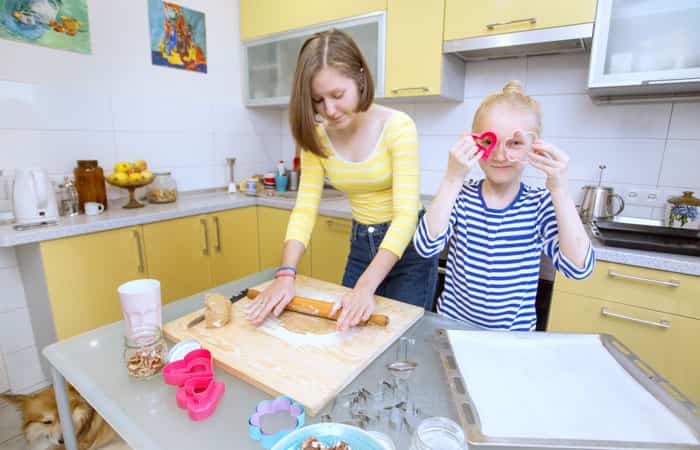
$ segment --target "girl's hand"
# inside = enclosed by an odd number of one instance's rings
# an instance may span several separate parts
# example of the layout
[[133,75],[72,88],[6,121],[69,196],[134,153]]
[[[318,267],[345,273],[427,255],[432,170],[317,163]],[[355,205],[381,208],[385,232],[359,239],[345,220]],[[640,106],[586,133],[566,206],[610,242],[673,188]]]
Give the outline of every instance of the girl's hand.
[[336,328],[339,331],[344,331],[351,327],[358,325],[362,321],[366,321],[375,310],[374,294],[354,289],[342,297],[334,306],[331,312],[331,317],[342,307],[342,312],[338,318]]
[[484,152],[476,146],[470,134],[464,133],[461,139],[450,149],[449,154],[447,171],[445,177],[451,181],[458,182],[461,186],[465,177],[478,162]]
[[533,143],[533,151],[529,153],[528,158],[529,164],[546,174],[546,188],[552,193],[560,193],[568,191],[568,170],[569,156],[565,153],[553,145],[538,139]]
[[277,317],[283,312],[285,307],[293,298],[295,294],[295,288],[294,279],[290,277],[279,277],[272,282],[268,287],[246,306],[245,311],[247,319],[253,323],[253,325],[258,326],[262,324],[271,312]]

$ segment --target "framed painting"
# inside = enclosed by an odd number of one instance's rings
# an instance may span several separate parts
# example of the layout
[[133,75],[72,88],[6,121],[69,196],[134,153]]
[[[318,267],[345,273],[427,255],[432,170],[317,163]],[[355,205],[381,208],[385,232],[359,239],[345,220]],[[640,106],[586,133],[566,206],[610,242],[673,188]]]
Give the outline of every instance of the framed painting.
[[173,3],[159,0],[149,0],[149,14],[152,64],[198,72],[207,73],[206,36],[205,17],[204,13],[192,10]]
[[87,0],[0,0],[0,38],[9,39],[59,49],[63,49],[87,54],[91,53]]

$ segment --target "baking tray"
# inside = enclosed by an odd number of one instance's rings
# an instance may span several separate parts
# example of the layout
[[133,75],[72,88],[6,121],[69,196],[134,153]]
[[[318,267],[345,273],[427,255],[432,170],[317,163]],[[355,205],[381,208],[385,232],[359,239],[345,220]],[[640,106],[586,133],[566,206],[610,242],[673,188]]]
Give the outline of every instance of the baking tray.
[[700,256],[700,239],[665,235],[653,234],[642,232],[626,231],[622,231],[611,229],[602,229],[595,223],[591,223],[591,233],[606,246],[626,248],[693,256]]
[[580,450],[663,449],[700,449],[700,411],[686,396],[615,338],[606,334],[542,333],[449,330],[438,330],[438,348],[452,396],[471,449],[576,449]]
[[608,230],[624,232],[641,233],[654,235],[680,238],[700,241],[700,230],[692,229],[674,228],[663,225],[662,221],[650,219],[620,218],[616,218],[611,220],[605,220],[597,219],[592,222],[599,230]]

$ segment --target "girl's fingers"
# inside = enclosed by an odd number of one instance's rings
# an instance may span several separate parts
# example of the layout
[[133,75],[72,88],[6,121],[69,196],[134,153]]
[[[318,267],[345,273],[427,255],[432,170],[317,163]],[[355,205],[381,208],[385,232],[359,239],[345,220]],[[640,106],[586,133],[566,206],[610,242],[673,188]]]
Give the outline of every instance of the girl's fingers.
[[560,167],[561,165],[559,161],[541,155],[534,152],[527,156],[532,164],[533,161],[551,167]]
[[340,301],[336,301],[333,306],[331,311],[329,317],[333,317],[336,313],[342,306],[342,304]]
[[273,309],[273,314],[277,317],[279,317],[281,313],[282,313],[289,302],[291,301],[292,297],[291,297],[286,294],[285,293],[283,297],[282,298]]
[[362,320],[363,322],[369,320],[370,317],[372,312],[372,308],[368,305],[369,306],[366,306],[364,311],[362,315]]

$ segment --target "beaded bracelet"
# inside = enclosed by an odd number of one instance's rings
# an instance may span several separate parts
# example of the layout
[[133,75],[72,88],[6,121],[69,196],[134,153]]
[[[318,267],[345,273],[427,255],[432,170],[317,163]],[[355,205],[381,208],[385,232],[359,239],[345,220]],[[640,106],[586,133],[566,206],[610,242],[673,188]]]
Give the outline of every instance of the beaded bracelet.
[[277,268],[276,272],[279,272],[283,270],[289,270],[295,273],[296,275],[297,271],[296,267],[288,265],[285,266],[281,266]]
[[292,273],[276,273],[274,276],[275,279],[282,277],[290,277],[294,279],[296,279],[296,274]]

